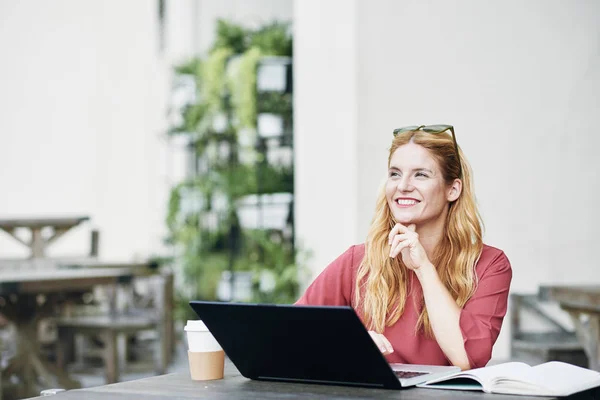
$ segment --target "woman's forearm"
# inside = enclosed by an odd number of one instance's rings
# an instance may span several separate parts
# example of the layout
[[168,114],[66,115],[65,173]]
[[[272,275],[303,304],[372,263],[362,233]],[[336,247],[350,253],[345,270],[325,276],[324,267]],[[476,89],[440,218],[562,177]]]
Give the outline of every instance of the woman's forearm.
[[460,329],[459,322],[461,310],[439,278],[436,269],[432,264],[428,264],[416,269],[415,272],[421,284],[428,313],[432,329],[438,344],[446,356],[454,366],[458,366],[463,370],[471,368],[464,345],[463,337]]

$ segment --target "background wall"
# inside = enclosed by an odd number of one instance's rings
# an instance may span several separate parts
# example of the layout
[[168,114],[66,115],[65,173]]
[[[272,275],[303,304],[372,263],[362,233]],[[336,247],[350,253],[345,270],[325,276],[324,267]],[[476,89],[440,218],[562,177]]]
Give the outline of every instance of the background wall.
[[[600,105],[599,2],[586,1],[535,1],[523,2],[433,1],[425,2],[378,0],[368,2],[335,0],[327,2],[295,2],[295,23],[297,183],[298,202],[296,217],[299,238],[309,244],[314,254],[310,265],[315,275],[351,244],[363,242],[373,213],[377,189],[385,177],[387,152],[394,128],[405,125],[447,123],[455,125],[458,141],[474,168],[475,186],[486,227],[485,243],[504,249],[514,267],[513,291],[533,291],[543,282],[583,283],[600,281],[600,277],[594,239],[599,236],[600,162],[595,154],[600,144],[595,115]],[[494,357],[507,358],[509,327],[506,323],[495,349]]]
[[[92,223],[74,230],[50,248],[50,255],[86,253],[89,247],[89,226],[94,225],[101,230],[101,255],[113,258],[127,258],[154,252],[160,244],[166,198],[161,191],[160,135],[162,131],[167,84],[165,69],[161,65],[157,42],[157,15],[155,2],[140,1],[84,2],[69,0],[45,2],[27,0],[18,2],[1,1],[0,6],[0,45],[3,61],[0,65],[0,189],[0,214],[4,217],[63,214],[86,214],[92,217]],[[27,254],[24,248],[0,233],[1,256]]]
[[[128,259],[164,253],[165,219],[170,186],[185,173],[185,158],[180,144],[164,137],[167,127],[166,113],[170,100],[171,66],[207,50],[212,42],[217,18],[227,18],[250,26],[275,19],[292,21],[292,0],[200,0],[167,0],[163,24],[159,20],[158,1],[134,0],[125,2],[114,0],[101,2],[70,0],[43,1],[27,0],[16,2],[0,0],[0,46],[2,57],[0,67],[0,218],[6,217],[85,214],[92,216],[92,221],[74,229],[50,247],[49,255],[80,255],[89,251],[89,229],[96,227],[101,230],[100,255],[109,259]],[[27,249],[0,231],[0,257],[23,257]]]
[[[358,142],[359,138],[358,124],[357,47],[356,3],[352,1],[338,0],[321,2],[295,2],[294,17],[294,135],[295,157],[295,222],[298,244],[311,252],[310,266],[314,275],[352,244],[356,243],[362,235],[358,230],[361,212],[358,207],[359,201],[359,160]],[[336,24],[330,23],[335,14]]]

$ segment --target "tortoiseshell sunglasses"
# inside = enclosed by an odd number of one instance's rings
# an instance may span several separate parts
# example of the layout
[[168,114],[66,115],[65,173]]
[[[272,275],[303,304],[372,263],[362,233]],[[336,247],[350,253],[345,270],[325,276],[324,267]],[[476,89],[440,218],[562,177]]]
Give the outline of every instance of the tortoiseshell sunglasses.
[[421,125],[419,126],[408,126],[400,128],[394,129],[393,134],[395,136],[401,133],[412,131],[417,131],[421,130],[428,133],[436,134],[445,132],[449,130],[451,133],[454,144],[455,151],[456,155],[459,165],[459,177],[463,178],[462,177],[462,166],[455,134],[453,125]]

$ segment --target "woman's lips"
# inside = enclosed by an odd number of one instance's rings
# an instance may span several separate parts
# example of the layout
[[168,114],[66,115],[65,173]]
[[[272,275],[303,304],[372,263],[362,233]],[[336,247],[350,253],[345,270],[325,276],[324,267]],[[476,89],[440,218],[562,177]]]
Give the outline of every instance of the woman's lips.
[[417,205],[420,201],[410,198],[397,198],[395,201],[398,206],[404,208],[412,207],[413,206]]

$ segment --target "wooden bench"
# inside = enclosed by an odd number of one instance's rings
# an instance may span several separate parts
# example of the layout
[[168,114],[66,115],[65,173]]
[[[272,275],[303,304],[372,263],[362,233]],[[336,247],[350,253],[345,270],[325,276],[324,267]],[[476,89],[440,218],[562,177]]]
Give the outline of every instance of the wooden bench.
[[[510,294],[512,331],[511,340],[511,358],[518,361],[523,361],[534,365],[549,361],[561,361],[588,368],[588,359],[574,332],[566,328],[554,315],[550,315],[542,306],[542,302],[534,295]],[[552,330],[540,332],[523,330],[523,319],[527,314],[530,319],[536,319],[546,325],[550,326]]]

